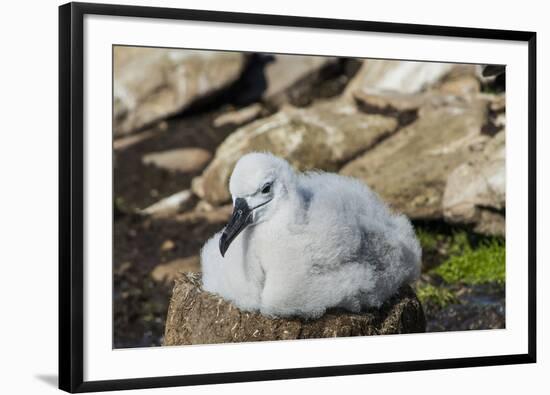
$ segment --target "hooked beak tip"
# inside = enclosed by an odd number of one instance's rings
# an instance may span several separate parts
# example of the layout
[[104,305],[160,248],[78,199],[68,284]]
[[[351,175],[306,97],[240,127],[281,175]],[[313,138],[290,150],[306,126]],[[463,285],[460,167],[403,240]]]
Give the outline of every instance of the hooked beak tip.
[[222,258],[233,241],[251,222],[251,210],[245,200],[241,198],[236,198],[234,205],[234,209],[232,215],[219,240],[219,248]]
[[219,240],[219,249],[222,257],[224,257],[226,251],[228,246],[227,245],[226,241],[227,237],[225,231],[221,236]]

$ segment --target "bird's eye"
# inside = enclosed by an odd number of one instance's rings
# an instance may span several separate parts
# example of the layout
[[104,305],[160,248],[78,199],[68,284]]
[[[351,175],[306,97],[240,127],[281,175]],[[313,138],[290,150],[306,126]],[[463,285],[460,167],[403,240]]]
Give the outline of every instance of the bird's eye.
[[268,184],[264,186],[261,191],[262,194],[266,194],[270,192],[271,188],[271,184]]

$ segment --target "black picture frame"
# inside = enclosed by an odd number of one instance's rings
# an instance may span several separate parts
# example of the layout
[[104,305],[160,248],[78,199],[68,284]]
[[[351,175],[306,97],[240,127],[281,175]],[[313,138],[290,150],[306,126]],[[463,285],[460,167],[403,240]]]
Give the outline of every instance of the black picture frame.
[[[82,3],[69,3],[59,7],[59,388],[69,392],[84,392],[256,381],[408,371],[530,363],[536,362],[536,71],[536,32],[436,26],[257,14],[149,7]],[[522,354],[430,360],[289,369],[140,378],[100,381],[83,381],[83,289],[84,282],[83,263],[84,207],[83,184],[84,180],[83,157],[84,147],[83,122],[83,19],[86,14],[196,21],[330,29],[483,39],[520,41],[528,43],[528,227],[529,231],[528,254],[528,353]]]

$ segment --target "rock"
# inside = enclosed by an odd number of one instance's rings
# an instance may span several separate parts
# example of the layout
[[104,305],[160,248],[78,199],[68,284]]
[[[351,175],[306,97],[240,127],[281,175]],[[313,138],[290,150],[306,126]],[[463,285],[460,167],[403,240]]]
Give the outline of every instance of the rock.
[[482,153],[454,169],[448,177],[442,202],[445,221],[453,223],[464,223],[476,225],[479,231],[484,233],[504,235],[505,229],[505,224],[503,212],[505,208],[506,179],[505,158],[505,133],[501,132],[489,141]]
[[439,90],[443,93],[448,94],[452,94],[458,96],[466,96],[478,94],[480,90],[480,83],[478,79],[471,75],[467,75],[459,78],[452,79],[441,84]]
[[482,131],[485,134],[489,136],[494,136],[505,128],[506,121],[505,108],[505,94],[500,94],[498,95],[485,95],[484,97],[490,101],[489,108],[489,118]]
[[116,46],[114,50],[114,135],[118,136],[128,133],[183,110],[199,100],[217,92],[238,79],[246,63],[244,55],[236,52],[202,51],[190,50]]
[[191,189],[195,195],[199,197],[200,199],[204,199],[206,194],[204,188],[204,184],[203,179],[201,176],[197,176],[192,179],[191,185]]
[[[352,96],[359,92],[370,93],[393,92],[410,94],[419,92],[437,83],[450,73],[457,67],[464,67],[464,65],[457,65],[450,63],[420,62],[387,60],[368,59],[363,62],[362,67],[346,88],[345,95]],[[471,66],[473,74],[475,66]]]
[[490,111],[495,114],[499,114],[504,112],[505,111],[506,103],[506,98],[505,94],[501,94],[497,95],[489,95],[488,98],[490,101]]
[[176,149],[159,152],[150,153],[143,156],[142,160],[144,164],[152,164],[160,168],[171,171],[175,171],[183,173],[194,173],[203,169],[211,159],[212,155],[209,151],[201,148],[179,148],[181,149]]
[[181,273],[190,272],[196,272],[200,271],[200,260],[198,256],[194,256],[186,258],[179,258],[167,263],[157,265],[150,274],[153,280],[159,283],[163,283],[168,285],[172,285],[175,279],[179,277]]
[[475,232],[487,235],[498,236],[505,236],[506,227],[506,223],[505,219],[504,210],[499,212],[495,212],[489,209],[483,208],[479,208],[479,217],[476,218],[476,224],[474,230]]
[[167,124],[164,120],[155,127],[151,128],[139,133],[132,135],[118,138],[113,141],[113,149],[116,151],[121,151],[126,149],[139,143],[147,140],[151,138],[159,135],[167,129]]
[[214,158],[202,174],[200,184],[195,185],[193,190],[198,194],[202,194],[207,201],[216,205],[229,201],[228,180],[235,164],[242,155],[254,151],[267,151],[284,158],[299,170],[321,169],[336,172],[342,164],[373,146],[381,139],[389,135],[396,130],[397,122],[394,118],[377,115],[372,115],[361,113],[351,101],[333,100],[313,105],[305,110],[287,106],[283,107],[279,112],[269,117],[261,119],[240,128],[229,136],[218,148]]
[[115,271],[114,271],[117,276],[121,276],[122,275],[132,268],[132,263],[128,261],[124,261],[117,269],[116,267]]
[[465,100],[452,96],[435,95],[418,110],[418,119],[407,127],[403,128],[342,168],[341,174],[358,178],[364,181],[377,192],[397,211],[405,213],[413,219],[439,219],[443,217],[442,200],[448,176],[455,168],[466,161],[476,152],[481,151],[489,138],[481,133],[481,129],[487,118],[487,101],[480,99]]
[[218,128],[230,124],[240,126],[244,124],[252,121],[259,117],[263,109],[260,103],[255,103],[253,104],[238,110],[224,113],[215,118],[213,122],[213,125]]
[[389,93],[383,95],[377,94],[369,94],[362,92],[355,92],[354,97],[355,101],[359,109],[365,113],[370,114],[378,114],[392,117],[396,119],[400,127],[406,126],[418,118],[418,109],[429,100],[426,95],[420,94],[409,95]]
[[181,209],[183,205],[191,199],[192,195],[191,190],[184,190],[165,198],[142,210],[141,209],[141,213],[145,215],[150,215],[156,218],[165,218],[173,215],[178,213]]
[[216,209],[215,206],[211,205],[211,204],[204,200],[200,200],[197,204],[195,208],[195,210],[199,211],[200,212],[210,212]]
[[266,65],[264,71],[267,87],[263,94],[263,99],[276,104],[280,104],[286,101],[286,94],[289,89],[305,79],[309,79],[315,81],[323,69],[335,63],[339,60],[333,57],[313,56],[281,55],[274,55],[274,60]]
[[178,222],[195,223],[199,223],[206,222],[210,224],[225,224],[229,219],[231,215],[233,209],[232,204],[229,204],[219,207],[212,208],[211,210],[203,210],[199,202],[195,210],[177,215],[173,219]]
[[232,304],[215,295],[202,290],[200,275],[195,273],[188,273],[176,279],[166,321],[164,345],[205,344],[239,342],[323,338],[424,332],[426,324],[422,307],[409,285],[402,287],[397,294],[385,303],[379,310],[373,309],[357,314],[343,311],[333,311],[316,320],[306,321],[297,318],[283,319],[269,318],[258,313],[241,311]]
[[169,240],[165,240],[161,246],[160,250],[163,251],[169,251],[175,248],[175,244],[172,240],[168,239]]
[[390,114],[409,111],[416,110],[427,102],[431,97],[433,101],[434,96],[429,97],[423,94],[405,94],[390,92],[382,94],[375,94],[358,91],[353,94],[354,97],[360,109],[368,113],[385,113]]
[[[469,93],[465,93],[466,86],[462,95],[457,93],[461,85],[447,87],[446,83],[437,89],[433,89],[429,91],[415,94],[406,94],[393,92],[377,93],[367,93],[360,91],[354,93],[353,97],[359,109],[364,112],[370,114],[379,114],[389,116],[396,118],[401,126],[406,126],[414,121],[418,118],[419,112],[424,112],[430,109],[446,106],[452,106],[461,101],[478,100],[492,100],[480,95],[475,95],[473,90]],[[453,79],[447,83],[449,84],[455,83],[459,84],[460,80]]]

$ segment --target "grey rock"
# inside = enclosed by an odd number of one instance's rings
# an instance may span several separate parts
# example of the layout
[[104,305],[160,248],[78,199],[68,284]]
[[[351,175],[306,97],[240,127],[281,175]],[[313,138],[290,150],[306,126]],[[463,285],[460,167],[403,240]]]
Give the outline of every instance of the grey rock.
[[504,112],[505,111],[506,103],[506,98],[505,94],[500,94],[496,95],[487,95],[487,96],[490,101],[490,110],[492,113],[499,114]]
[[169,217],[178,213],[183,205],[191,199],[192,195],[191,190],[184,190],[169,196],[153,204],[142,210],[141,213],[145,215],[150,215],[156,218],[164,218]]
[[313,82],[316,76],[324,68],[335,63],[339,60],[333,57],[313,56],[283,55],[274,55],[274,60],[265,66],[264,73],[267,85],[266,89],[263,94],[263,99],[276,104],[280,104],[286,101],[286,93],[288,89],[308,78]]
[[159,152],[149,153],[143,156],[142,160],[144,164],[152,164],[160,168],[171,171],[175,171],[183,173],[194,173],[203,169],[211,159],[212,155],[209,151],[201,148],[179,148],[181,149],[176,149]]
[[478,94],[480,91],[480,82],[475,76],[471,75],[462,76],[450,79],[442,83],[438,88],[442,93],[465,97]]
[[205,199],[205,195],[206,195],[204,187],[204,184],[202,176],[196,176],[198,177],[194,177],[191,183],[191,189],[194,194],[201,199]]
[[441,81],[446,76],[453,72],[458,68],[464,69],[466,67],[472,75],[475,73],[475,66],[457,65],[450,63],[422,62],[368,59],[363,62],[362,67],[348,86],[345,94],[352,96],[358,92],[371,93],[392,92],[406,94],[411,94],[420,92],[429,88]]
[[505,227],[504,215],[500,213],[505,209],[506,180],[505,167],[505,133],[500,132],[488,142],[483,151],[478,155],[454,169],[448,177],[442,202],[445,221],[453,223],[461,223],[474,224],[484,233],[504,235]]
[[124,136],[114,139],[113,144],[113,149],[116,151],[122,151],[154,137],[156,137],[163,133],[168,128],[166,121],[162,121],[157,125],[135,134]]
[[176,278],[180,277],[182,273],[200,271],[200,260],[198,256],[191,256],[193,257],[179,258],[169,262],[157,265],[151,272],[151,276],[155,282],[162,283],[172,286]]
[[229,201],[228,180],[235,164],[242,155],[254,151],[267,151],[284,158],[301,171],[315,169],[337,171],[342,164],[373,146],[381,139],[389,135],[396,130],[397,122],[394,118],[377,115],[363,114],[351,101],[333,100],[316,104],[306,109],[302,109],[286,106],[272,116],[258,120],[240,128],[232,134],[219,146],[213,159],[203,173],[200,180],[195,181],[193,189],[196,193],[202,194],[207,201],[214,204],[219,204]]
[[262,105],[258,103],[253,104],[248,106],[241,109],[224,113],[220,115],[214,119],[213,124],[216,127],[221,127],[230,124],[238,126],[248,123],[259,117],[263,109]]
[[437,100],[438,98],[442,101],[446,100],[447,97],[422,94],[405,94],[392,92],[388,92],[383,94],[375,93],[368,93],[361,91],[353,92],[353,97],[364,112],[371,113],[396,113],[417,110],[428,102]]
[[176,222],[180,222],[190,224],[204,223],[213,224],[220,224],[220,229],[226,224],[230,217],[232,212],[232,205],[230,204],[218,207],[213,207],[202,201],[197,204],[194,210],[182,213],[175,216],[173,218]]
[[397,211],[405,213],[413,219],[431,219],[443,217],[442,200],[448,177],[453,170],[477,152],[481,151],[489,138],[480,132],[487,118],[487,101],[482,99],[472,99],[467,101],[451,95],[430,94],[419,107],[416,121],[403,128],[342,168],[341,174],[356,177],[363,180],[383,197]]
[[143,48],[117,46],[114,50],[114,132],[116,136],[126,134],[181,111],[200,99],[219,91],[239,78],[245,64],[245,56],[237,52],[197,51],[179,49]]

